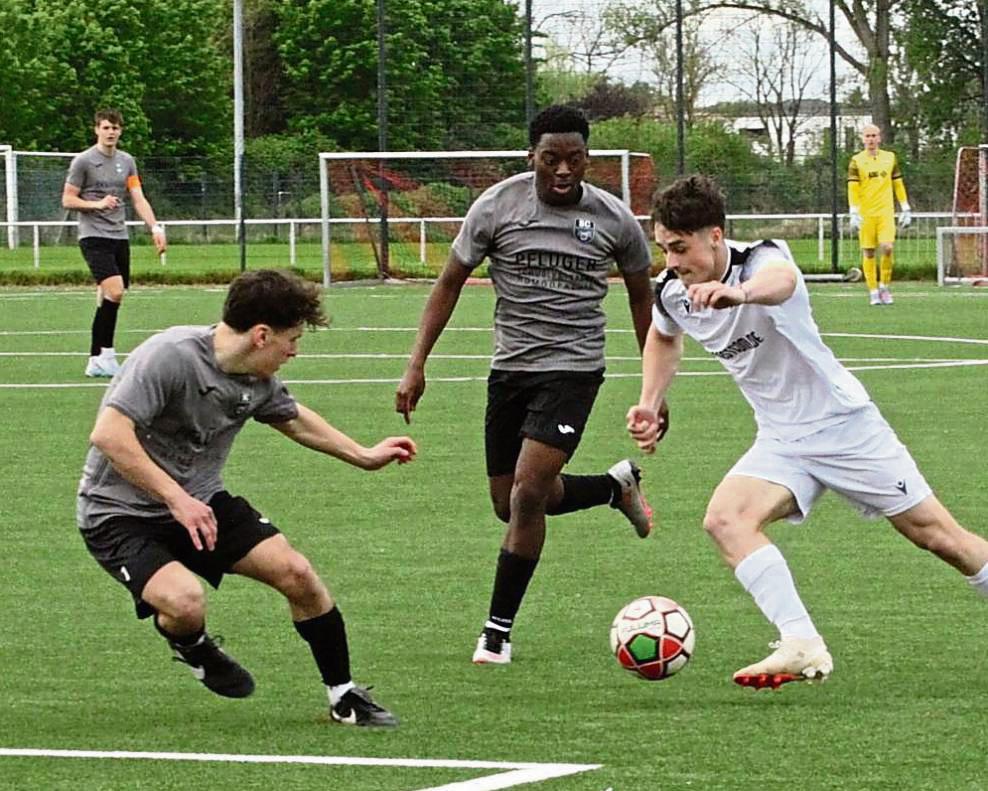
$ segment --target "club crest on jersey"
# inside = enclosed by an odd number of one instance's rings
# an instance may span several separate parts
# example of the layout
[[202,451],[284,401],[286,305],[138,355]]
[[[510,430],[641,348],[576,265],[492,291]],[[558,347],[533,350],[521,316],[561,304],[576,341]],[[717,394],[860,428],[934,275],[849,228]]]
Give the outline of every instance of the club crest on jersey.
[[251,392],[247,391],[242,391],[239,400],[234,410],[234,414],[238,416],[245,414],[250,405],[251,399]]
[[574,225],[574,234],[578,241],[585,243],[590,243],[595,238],[595,224],[593,220],[581,218],[576,218]]
[[689,298],[681,298],[680,301],[681,310],[688,315],[691,313],[692,304]]

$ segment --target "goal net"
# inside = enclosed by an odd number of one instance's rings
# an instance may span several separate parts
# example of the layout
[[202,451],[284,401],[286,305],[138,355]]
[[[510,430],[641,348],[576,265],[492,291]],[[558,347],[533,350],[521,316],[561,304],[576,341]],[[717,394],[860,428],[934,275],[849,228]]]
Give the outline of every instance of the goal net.
[[[321,207],[323,278],[326,284],[341,276],[434,276],[445,263],[449,248],[471,204],[487,188],[509,176],[528,170],[527,151],[419,151],[411,152],[335,152],[319,154]],[[648,215],[655,178],[651,156],[624,150],[590,150],[591,161],[584,180],[619,196],[638,217]]]
[[988,235],[984,232],[988,225],[988,145],[960,147],[956,162],[951,227],[937,229],[938,278],[941,283],[960,282],[988,278]]

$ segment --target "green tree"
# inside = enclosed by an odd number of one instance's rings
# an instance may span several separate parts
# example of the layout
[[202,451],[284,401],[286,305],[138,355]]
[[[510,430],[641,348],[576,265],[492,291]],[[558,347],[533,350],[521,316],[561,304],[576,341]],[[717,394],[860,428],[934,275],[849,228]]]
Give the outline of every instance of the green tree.
[[916,129],[916,140],[922,135],[928,140],[951,146],[959,142],[977,142],[985,91],[982,82],[981,13],[988,13],[983,4],[972,3],[968,0],[905,0],[904,11],[910,23],[898,29],[896,35],[903,52],[902,98],[898,105],[903,118],[910,118]]
[[1,0],[0,20],[6,35],[0,59],[0,83],[5,110],[0,118],[0,138],[22,148],[78,150],[92,143],[92,113],[101,106],[115,106],[123,112],[127,126],[126,148],[139,154],[203,153],[229,135],[229,67],[212,37],[226,13],[216,0],[104,0],[98,4],[82,0]]
[[[386,61],[389,149],[480,147],[500,134],[499,127],[524,121],[524,76],[521,23],[515,7],[504,0],[389,0],[387,7]],[[375,0],[313,0],[304,4],[282,2],[277,5],[278,27],[275,37],[285,74],[286,106],[292,109],[288,128],[321,133],[335,139],[343,149],[377,149],[377,87],[378,53]]]

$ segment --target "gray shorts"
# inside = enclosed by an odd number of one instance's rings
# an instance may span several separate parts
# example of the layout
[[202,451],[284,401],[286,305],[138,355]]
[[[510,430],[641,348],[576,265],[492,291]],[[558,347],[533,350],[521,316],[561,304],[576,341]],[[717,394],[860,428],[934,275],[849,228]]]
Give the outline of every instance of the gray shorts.
[[849,416],[844,422],[796,440],[789,441],[759,437],[727,474],[752,477],[785,486],[793,495],[800,512],[789,517],[789,521],[799,523],[807,517],[817,499],[828,489],[846,498],[866,517],[895,516],[919,504],[933,492],[911,456],[875,405],[871,404]]

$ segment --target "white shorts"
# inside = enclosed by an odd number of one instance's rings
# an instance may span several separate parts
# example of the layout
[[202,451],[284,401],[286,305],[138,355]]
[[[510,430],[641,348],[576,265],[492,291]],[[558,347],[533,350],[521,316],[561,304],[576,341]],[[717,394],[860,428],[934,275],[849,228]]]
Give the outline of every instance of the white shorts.
[[752,477],[785,486],[794,495],[799,511],[787,520],[798,524],[808,516],[816,500],[828,489],[845,497],[866,517],[895,516],[922,502],[932,491],[909,452],[875,406],[871,404],[853,414],[844,422],[793,441],[757,437],[753,445],[726,474]]

